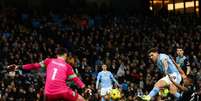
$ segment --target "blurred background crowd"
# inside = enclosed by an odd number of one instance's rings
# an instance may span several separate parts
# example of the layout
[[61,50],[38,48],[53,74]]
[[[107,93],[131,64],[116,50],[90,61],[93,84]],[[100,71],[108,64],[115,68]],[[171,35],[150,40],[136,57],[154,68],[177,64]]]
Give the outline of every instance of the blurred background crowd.
[[101,64],[107,64],[108,68],[113,74],[120,84],[124,85],[121,101],[133,101],[136,96],[146,94],[152,89],[154,83],[161,78],[161,75],[156,67],[148,61],[147,50],[153,47],[158,47],[160,51],[176,57],[176,47],[180,46],[184,47],[185,55],[189,57],[191,69],[190,75],[194,82],[193,90],[197,91],[200,90],[198,81],[201,76],[201,22],[200,18],[191,14],[189,15],[181,15],[177,16],[171,15],[163,17],[161,16],[142,15],[138,14],[122,16],[118,15],[118,16],[106,14],[98,15],[76,14],[60,13],[52,11],[45,15],[37,14],[38,12],[15,9],[2,9],[0,12],[0,98],[4,101],[43,101],[43,91],[45,79],[45,71],[42,67],[40,71],[16,71],[15,77],[11,72],[6,72],[6,66],[10,64],[22,64],[39,62],[48,57],[55,57],[54,50],[60,47],[64,47],[68,49],[68,62],[73,66],[74,70],[80,77],[85,84],[93,90],[93,96],[89,97],[91,101],[96,101],[99,99],[97,91],[95,88],[96,77],[101,68]]

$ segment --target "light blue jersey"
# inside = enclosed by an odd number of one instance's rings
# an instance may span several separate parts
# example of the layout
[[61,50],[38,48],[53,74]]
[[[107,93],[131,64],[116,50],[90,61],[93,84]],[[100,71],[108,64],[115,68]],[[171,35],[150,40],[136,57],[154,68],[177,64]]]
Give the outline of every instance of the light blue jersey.
[[99,72],[97,77],[96,86],[98,89],[99,85],[99,81],[100,83],[101,88],[105,88],[112,87],[113,83],[112,85],[113,81],[112,83],[113,80],[117,85],[118,83],[114,77],[113,76],[111,72],[109,71],[103,71]]
[[157,60],[157,67],[159,68],[160,72],[165,72],[163,64],[163,62],[166,58],[168,63],[167,73],[170,74],[175,73],[173,72],[179,73],[178,69],[177,68],[171,59],[168,55],[164,54],[160,53],[162,54],[159,54],[159,56]]

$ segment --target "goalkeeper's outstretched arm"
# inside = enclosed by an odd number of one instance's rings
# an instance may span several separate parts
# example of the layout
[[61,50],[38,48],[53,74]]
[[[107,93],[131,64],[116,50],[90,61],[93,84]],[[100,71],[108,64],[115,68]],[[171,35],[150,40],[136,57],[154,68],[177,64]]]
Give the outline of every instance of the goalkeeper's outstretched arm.
[[46,65],[48,65],[51,60],[52,59],[49,58],[45,59],[46,60],[39,62],[41,63],[34,63],[22,65],[18,65],[14,64],[8,66],[7,68],[10,70],[14,71],[18,69],[29,70],[33,70],[33,69],[37,70],[41,68],[42,67],[46,67]]

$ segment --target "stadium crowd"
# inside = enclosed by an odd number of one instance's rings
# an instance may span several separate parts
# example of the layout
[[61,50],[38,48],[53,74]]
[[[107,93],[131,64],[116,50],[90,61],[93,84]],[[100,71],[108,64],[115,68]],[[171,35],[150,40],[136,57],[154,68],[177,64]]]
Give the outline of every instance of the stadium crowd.
[[181,46],[184,48],[185,54],[190,57],[191,71],[190,75],[194,82],[193,90],[197,91],[201,90],[198,83],[201,78],[201,23],[199,17],[192,15],[181,15],[177,16],[171,15],[165,17],[155,16],[136,15],[124,16],[98,15],[92,16],[62,13],[62,14],[51,12],[47,15],[42,15],[35,13],[19,11],[16,9],[6,9],[0,11],[0,69],[1,73],[0,84],[0,98],[4,101],[43,101],[43,90],[45,75],[43,67],[39,71],[17,71],[14,77],[12,72],[7,72],[6,66],[10,64],[21,64],[39,62],[48,57],[55,57],[54,50],[60,47],[64,47],[68,49],[68,61],[73,67],[75,72],[81,77],[85,84],[93,90],[93,96],[84,95],[81,91],[81,93],[92,101],[96,101],[99,99],[97,91],[95,87],[96,76],[101,69],[101,64],[107,64],[110,70],[114,75],[120,84],[124,85],[122,89],[122,101],[132,101],[139,95],[147,94],[152,89],[153,85],[161,76],[155,66],[148,61],[147,50],[152,47],[158,47],[160,51],[176,57],[176,47]]

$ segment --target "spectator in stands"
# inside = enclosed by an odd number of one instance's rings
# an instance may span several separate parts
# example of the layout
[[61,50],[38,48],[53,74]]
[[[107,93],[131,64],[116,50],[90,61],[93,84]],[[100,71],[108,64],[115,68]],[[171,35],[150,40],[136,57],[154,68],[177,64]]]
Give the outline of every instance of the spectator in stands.
[[[36,82],[31,82],[32,88],[27,89],[25,82],[29,77],[26,76],[27,71],[22,71],[22,73],[16,72],[16,76],[14,80],[10,78],[5,70],[6,65],[14,63],[17,64],[23,64],[33,62],[38,62],[42,60],[46,57],[55,57],[54,49],[61,46],[65,47],[72,53],[72,57],[69,62],[75,62],[74,69],[81,77],[87,81],[92,79],[93,81],[101,69],[100,65],[107,63],[109,69],[118,80],[122,84],[121,75],[128,83],[128,89],[129,95],[127,95],[129,100],[133,100],[136,95],[137,89],[134,87],[141,87],[144,94],[152,88],[154,83],[161,75],[155,75],[158,71],[153,69],[153,64],[150,64],[144,53],[151,47],[155,46],[168,54],[175,56],[176,49],[177,45],[183,45],[184,52],[189,56],[189,60],[192,70],[189,75],[193,76],[195,80],[200,77],[201,59],[201,41],[200,36],[201,34],[200,19],[192,15],[173,16],[163,17],[156,17],[144,15],[143,16],[133,15],[123,17],[121,16],[102,15],[88,16],[82,16],[81,14],[78,16],[63,14],[63,15],[52,13],[46,16],[35,15],[14,9],[4,10],[0,13],[0,58],[0,71],[2,75],[1,77],[3,82],[0,82],[1,86],[0,88],[1,98],[6,100],[8,95],[11,96],[15,93],[19,95],[17,99],[26,99],[26,96],[30,96],[26,92],[33,92],[34,96],[36,96],[37,100],[43,100],[43,82],[44,74],[36,77]],[[10,90],[11,81],[15,81],[15,86],[16,90]],[[87,82],[89,86],[94,86],[95,82]],[[97,91],[94,87],[93,95],[97,97]],[[62,40],[55,41],[59,38]],[[33,76],[36,73],[32,73]],[[90,72],[90,75],[86,74]],[[88,78],[84,78],[85,75]]]

